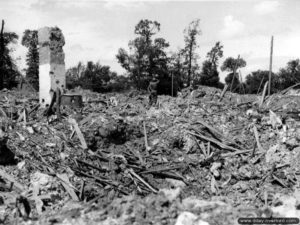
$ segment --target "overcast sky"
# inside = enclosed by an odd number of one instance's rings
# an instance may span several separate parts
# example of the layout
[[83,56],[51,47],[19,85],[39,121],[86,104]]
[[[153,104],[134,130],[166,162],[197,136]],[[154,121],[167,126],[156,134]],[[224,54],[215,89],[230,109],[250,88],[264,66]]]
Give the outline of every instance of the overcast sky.
[[[224,45],[224,59],[230,56],[237,57],[239,53],[247,62],[246,68],[241,71],[244,76],[257,69],[269,69],[270,37],[274,34],[274,47],[273,72],[285,66],[288,60],[300,57],[300,0],[271,0],[205,1],[116,1],[80,0],[0,0],[0,11],[1,19],[5,19],[7,30],[15,32],[21,36],[25,29],[37,29],[44,26],[57,26],[62,29],[66,42],[64,49],[66,57],[65,61],[67,69],[81,61],[85,62],[89,60],[98,61],[102,64],[110,66],[112,70],[121,73],[125,72],[118,63],[115,56],[120,47],[127,48],[129,40],[134,38],[134,27],[142,19],[157,20],[161,25],[161,31],[155,36],[165,38],[170,44],[170,51],[183,47],[183,29],[193,20],[199,18],[202,32],[198,40],[199,46],[200,66],[206,54],[218,40]],[[22,57],[17,63],[21,68],[25,68],[25,56],[27,49],[18,44],[15,48],[14,57]]]

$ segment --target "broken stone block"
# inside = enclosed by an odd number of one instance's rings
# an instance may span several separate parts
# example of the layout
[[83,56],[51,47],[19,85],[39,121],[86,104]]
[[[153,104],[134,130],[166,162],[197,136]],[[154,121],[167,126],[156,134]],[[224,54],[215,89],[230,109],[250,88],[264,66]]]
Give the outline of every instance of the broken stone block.
[[300,218],[300,211],[298,210],[299,200],[300,194],[299,196],[299,191],[296,190],[294,194],[293,192],[293,195],[283,195],[279,196],[279,199],[278,199],[280,203],[278,206],[272,207],[273,214],[274,213],[281,215],[279,216],[294,218]]
[[195,214],[188,212],[182,212],[177,219],[176,224],[174,225],[189,225],[194,224],[195,220],[196,222],[197,216]]
[[174,225],[209,225],[209,223],[207,223],[207,222],[197,218],[199,217],[194,214],[189,212],[182,212],[177,219],[176,224]]
[[162,189],[161,188],[160,193],[163,193],[170,203],[171,202],[172,202],[178,198],[179,198],[181,192],[181,188],[178,188],[174,189]]
[[64,37],[60,29],[56,27],[55,28],[45,27],[38,30],[39,57],[39,100],[42,107],[45,107],[50,104],[51,100],[51,96],[50,91],[51,89],[55,91],[58,88],[62,90],[66,87],[65,67],[63,47],[65,43]]

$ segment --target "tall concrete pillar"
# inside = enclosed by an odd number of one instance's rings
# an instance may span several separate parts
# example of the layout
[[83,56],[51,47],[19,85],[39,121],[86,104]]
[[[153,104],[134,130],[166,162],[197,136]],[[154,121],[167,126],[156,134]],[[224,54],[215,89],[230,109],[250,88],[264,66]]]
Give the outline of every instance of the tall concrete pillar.
[[38,30],[39,57],[39,99],[41,106],[46,107],[50,104],[51,100],[51,95],[50,91],[51,89],[55,91],[57,87],[61,89],[65,88],[66,84],[65,67],[63,47],[65,43],[64,37],[60,29],[56,27],[54,28],[45,27]]

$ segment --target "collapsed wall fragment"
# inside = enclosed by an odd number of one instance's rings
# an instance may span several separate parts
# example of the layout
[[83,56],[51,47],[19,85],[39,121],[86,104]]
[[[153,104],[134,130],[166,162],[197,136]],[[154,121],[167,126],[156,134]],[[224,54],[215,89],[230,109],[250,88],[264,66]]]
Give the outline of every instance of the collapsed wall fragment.
[[55,91],[57,88],[64,89],[66,85],[65,68],[65,64],[64,60],[65,56],[63,51],[63,47],[65,43],[64,37],[61,30],[57,28],[44,27],[38,30],[39,57],[39,101],[42,107],[45,107],[50,104],[51,100],[51,96],[50,91],[51,89]]

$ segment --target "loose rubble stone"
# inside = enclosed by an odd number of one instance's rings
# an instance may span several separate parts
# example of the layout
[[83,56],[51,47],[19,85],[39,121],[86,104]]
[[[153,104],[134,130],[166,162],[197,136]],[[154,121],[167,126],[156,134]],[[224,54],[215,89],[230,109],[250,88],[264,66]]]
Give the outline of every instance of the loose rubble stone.
[[[299,172],[299,121],[276,110],[280,106],[274,102],[258,110],[251,103],[257,100],[257,96],[239,96],[228,92],[220,102],[216,96],[220,96],[221,91],[213,88],[199,87],[205,94],[190,99],[190,91],[181,97],[159,96],[160,106],[149,110],[146,107],[147,96],[138,94],[133,95],[112,93],[100,94],[75,89],[82,94],[83,106],[80,111],[66,105],[61,111],[66,116],[59,122],[54,117],[50,120],[42,116],[43,109],[38,109],[27,116],[26,126],[22,119],[0,117],[4,132],[8,137],[6,145],[15,155],[17,165],[1,166],[1,195],[5,203],[1,206],[1,215],[9,215],[7,221],[12,222],[16,196],[21,195],[29,201],[31,208],[30,217],[38,219],[27,221],[20,217],[17,224],[162,224],[167,225],[190,219],[190,224],[235,224],[239,217],[258,217],[262,215],[298,215],[299,201],[291,201],[299,196],[290,190],[298,190],[300,177]],[[20,103],[13,103],[20,116],[25,108],[32,109],[37,102],[32,95],[24,96],[17,92],[6,90],[0,97],[6,105],[14,99],[21,99]],[[270,120],[270,110],[276,114],[274,127]],[[69,118],[75,119],[78,126],[75,131],[74,124],[69,124]],[[246,106],[237,106],[241,100],[250,101]],[[256,139],[253,132],[254,124],[258,134]],[[88,144],[86,148],[81,145],[84,140]],[[282,125],[277,121],[277,117],[282,118]],[[282,199],[278,198],[278,194],[286,197]],[[253,112],[246,112],[250,107]],[[257,148],[257,141],[261,146]]]
[[184,212],[182,213],[181,213],[177,219],[176,223],[174,224],[177,225],[194,225],[196,220],[198,217],[192,213],[188,212]]

